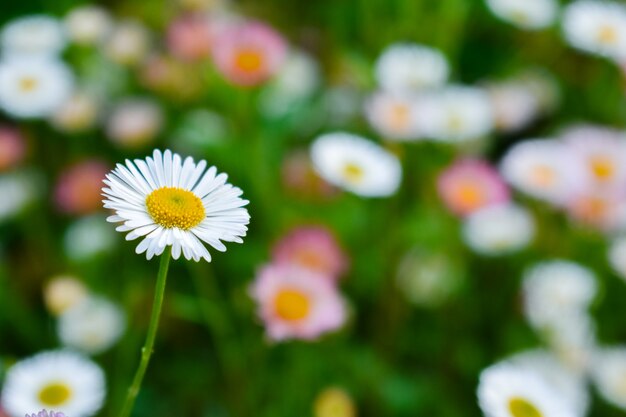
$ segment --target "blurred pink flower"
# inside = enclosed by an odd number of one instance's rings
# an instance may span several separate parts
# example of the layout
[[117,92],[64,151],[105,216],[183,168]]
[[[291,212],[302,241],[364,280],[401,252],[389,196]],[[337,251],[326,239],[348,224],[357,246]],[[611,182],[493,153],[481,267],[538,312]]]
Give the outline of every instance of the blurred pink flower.
[[24,158],[26,153],[26,146],[25,139],[17,129],[5,126],[0,126],[0,171],[6,171],[18,165]]
[[260,84],[274,75],[285,60],[287,48],[285,40],[272,28],[260,22],[249,22],[233,24],[223,29],[216,38],[212,53],[217,69],[233,84],[244,86],[252,86]]
[[54,193],[54,199],[57,206],[60,211],[70,214],[79,214],[79,215],[91,213],[101,208],[102,204],[101,202],[102,198],[100,194],[103,180],[109,171],[109,167],[101,161],[97,160],[87,160],[74,165],[66,169],[58,178]]
[[613,192],[609,192],[598,190],[590,190],[576,195],[571,198],[566,207],[567,212],[572,219],[578,222],[605,232],[614,231],[616,228],[623,229],[624,225],[626,205],[623,193],[620,195]]
[[258,304],[258,314],[265,324],[267,333],[270,339],[278,341],[292,338],[310,340],[315,339],[324,333],[340,328],[346,322],[346,310],[342,299],[336,288],[328,279],[316,272],[291,265],[270,265],[262,268],[251,288],[251,295]]
[[309,269],[335,281],[347,269],[348,263],[347,257],[340,247],[332,233],[327,229],[323,227],[309,226],[311,227],[300,227],[293,230],[279,241],[273,249],[273,262],[277,264],[293,264],[303,268]]
[[510,198],[509,190],[497,170],[484,161],[476,159],[462,159],[455,162],[440,174],[437,182],[438,192],[448,209],[456,214],[465,216],[485,207],[502,203],[508,202]]
[[173,20],[167,30],[167,45],[170,52],[176,57],[188,60],[200,60],[210,57],[213,40],[215,34],[211,26],[208,16],[200,14],[189,14],[177,18]]

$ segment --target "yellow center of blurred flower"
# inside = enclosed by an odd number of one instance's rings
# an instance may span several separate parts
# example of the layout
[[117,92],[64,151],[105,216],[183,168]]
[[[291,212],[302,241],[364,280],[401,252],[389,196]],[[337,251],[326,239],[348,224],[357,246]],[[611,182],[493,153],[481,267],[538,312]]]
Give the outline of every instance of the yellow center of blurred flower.
[[72,394],[71,388],[67,384],[60,382],[53,382],[46,385],[39,391],[38,396],[39,401],[44,405],[53,407],[61,405],[67,402],[71,398]]
[[397,103],[391,107],[390,111],[389,120],[391,127],[396,130],[401,130],[405,128],[408,124],[410,120],[410,113],[409,109],[405,104]]
[[34,90],[37,86],[39,81],[35,78],[29,77],[24,77],[19,80],[19,88],[24,92],[30,92]]
[[447,120],[447,126],[452,133],[457,133],[462,132],[463,128],[465,124],[463,117],[458,114],[454,112],[449,115],[449,116]]
[[146,199],[146,204],[147,210],[154,222],[165,228],[178,228],[184,230],[188,230],[198,225],[205,217],[205,210],[202,202],[200,198],[190,191],[175,187],[162,187],[150,193]]
[[243,71],[248,72],[254,72],[259,70],[262,68],[264,61],[263,56],[255,49],[243,49],[238,52],[235,58],[235,64],[237,68]]
[[514,397],[509,400],[509,411],[513,417],[543,417],[542,413],[531,403],[527,400],[523,398],[518,397]]
[[303,249],[296,251],[295,256],[294,256],[297,263],[310,269],[317,270],[323,269],[324,265],[324,259],[320,256],[314,250],[308,249]]
[[607,25],[600,28],[597,35],[597,38],[600,43],[607,44],[614,44],[618,39],[618,34],[616,28],[612,26]]
[[364,171],[359,165],[349,162],[344,165],[343,171],[343,175],[346,180],[354,183],[359,182],[363,179],[364,175]]
[[342,389],[336,388],[329,388],[322,392],[317,398],[314,405],[314,417],[356,417],[356,412],[355,407],[351,398]]
[[556,177],[554,170],[550,167],[543,165],[539,165],[534,167],[531,173],[531,181],[536,185],[543,187],[548,187],[552,185],[555,181]]
[[485,200],[485,196],[483,190],[475,184],[470,182],[465,182],[460,184],[457,191],[457,196],[459,203],[465,207],[470,208],[475,208],[481,206]]
[[598,156],[591,159],[590,163],[592,171],[595,177],[599,180],[608,180],[614,176],[615,170],[615,166],[613,162],[610,158],[603,156]]
[[307,295],[297,290],[286,289],[279,292],[274,301],[274,305],[276,313],[282,319],[290,321],[296,321],[304,319],[309,314],[310,308],[310,302]]
[[598,197],[587,197],[580,200],[577,205],[579,213],[582,219],[587,221],[594,222],[600,222],[608,216],[610,206],[609,202],[602,198]]

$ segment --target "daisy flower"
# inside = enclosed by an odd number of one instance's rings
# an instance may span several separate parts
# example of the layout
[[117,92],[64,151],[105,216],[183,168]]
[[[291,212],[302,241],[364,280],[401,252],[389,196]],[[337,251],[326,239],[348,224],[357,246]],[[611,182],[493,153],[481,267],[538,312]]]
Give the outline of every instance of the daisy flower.
[[0,126],[0,172],[4,171],[8,171],[20,164],[25,157],[27,150],[27,146],[25,138],[18,129],[6,126]]
[[585,182],[585,175],[582,162],[571,151],[567,146],[556,140],[531,139],[519,143],[510,148],[501,161],[500,170],[505,180],[515,188],[536,198],[544,200],[560,206],[570,199],[573,194],[582,187]]
[[477,394],[480,407],[486,417],[524,417],[583,416],[574,409],[574,404],[561,393],[559,389],[546,380],[542,373],[526,367],[505,362],[493,365],[481,372]]
[[27,208],[40,197],[42,190],[42,179],[37,172],[25,171],[15,171],[0,175],[0,195],[4,196],[0,200],[0,223],[17,215]]
[[105,380],[103,371],[98,365],[87,358],[75,352],[60,350],[43,352],[18,362],[8,369],[2,391],[2,406],[13,417],[22,417],[25,410],[35,410],[44,408],[53,408],[61,410],[69,416],[74,417],[86,417],[93,416],[102,406],[105,396]]
[[365,108],[365,116],[370,124],[383,138],[391,140],[404,141],[417,140],[421,133],[418,115],[419,107],[416,100],[405,96],[396,95],[383,92],[379,92],[370,97],[366,103]]
[[72,276],[62,275],[53,277],[44,287],[43,296],[46,307],[53,315],[60,315],[69,309],[85,300],[88,295],[88,290],[84,284],[78,279]]
[[94,159],[80,162],[67,168],[62,172],[57,180],[54,192],[54,200],[58,209],[62,212],[69,214],[87,214],[92,213],[101,208],[101,197],[100,193],[102,181],[109,170],[108,165],[99,160]]
[[222,241],[242,243],[242,238],[246,233],[250,217],[244,206],[249,202],[240,198],[242,190],[227,183],[227,175],[223,173],[218,175],[215,167],[206,168],[208,164],[203,160],[196,164],[190,156],[183,161],[180,155],[167,151],[154,150],[153,156],[145,159],[127,160],[125,165],[119,164],[106,178],[103,190],[105,208],[114,210],[116,214],[106,219],[111,222],[122,223],[116,230],[127,233],[126,240],[142,239],[136,249],[137,254],[145,252],[148,259],[161,254],[167,246],[171,246],[173,259],[178,259],[181,254],[187,259],[198,261],[202,258],[210,262],[211,256],[202,241],[219,251],[227,250]]
[[122,335],[125,329],[126,322],[124,313],[118,305],[102,297],[90,296],[65,311],[60,315],[57,325],[57,333],[61,342],[65,346],[93,355],[106,351],[116,343]]
[[51,114],[50,121],[53,126],[60,131],[70,133],[82,132],[91,128],[95,125],[99,117],[100,106],[96,98],[86,92],[80,92],[75,92]]
[[592,379],[601,397],[611,404],[623,410],[626,410],[626,347],[620,345],[619,347],[599,348],[594,352],[592,366],[590,367]]
[[375,63],[375,76],[378,83],[382,88],[390,92],[404,94],[421,90],[425,88],[442,86],[447,80],[449,75],[449,68],[447,60],[439,50],[430,47],[412,43],[396,43],[387,47],[381,54]]
[[74,261],[87,261],[100,255],[110,253],[117,241],[114,230],[107,225],[105,220],[105,216],[98,214],[82,217],[69,225],[65,232],[63,239],[63,249],[68,258]]
[[509,81],[495,84],[487,85],[486,89],[493,111],[494,122],[496,130],[508,133],[520,131],[529,125],[539,116],[541,109],[539,101],[535,94],[521,82],[515,81]]
[[113,26],[112,18],[106,10],[101,7],[94,5],[86,5],[73,8],[66,16],[63,23],[68,36],[71,42],[81,45],[96,45],[102,43],[106,37],[110,34]]
[[529,245],[534,237],[535,231],[534,221],[529,212],[522,207],[509,203],[493,206],[485,207],[473,213],[466,218],[463,224],[463,237],[466,244],[474,251],[481,254],[495,256],[515,252]]
[[19,118],[31,118],[47,116],[55,110],[70,96],[73,86],[73,75],[67,66],[59,60],[46,58],[16,57],[0,61],[0,108],[12,116]]
[[139,63],[148,55],[150,48],[150,35],[147,28],[140,22],[133,20],[127,20],[119,23],[113,28],[109,36],[106,37],[106,43],[104,46],[105,54],[113,61],[122,65],[132,66]]
[[490,10],[499,18],[523,29],[534,30],[541,29],[551,25],[555,21],[559,6],[555,0],[487,0],[486,2]]
[[383,197],[395,194],[400,184],[402,173],[401,165],[397,157],[371,141],[350,133],[337,132],[322,135],[315,140],[311,147],[311,158],[315,169],[320,176],[330,183],[362,196],[367,197]]
[[348,261],[346,254],[342,250],[334,236],[327,228],[311,226],[309,227],[299,227],[294,229],[280,240],[273,248],[273,263],[278,264],[292,264],[318,272],[334,280],[340,277],[343,272],[347,269]]
[[168,50],[175,56],[181,59],[195,61],[204,59],[210,57],[211,51],[214,41],[215,31],[208,16],[200,14],[192,14],[190,15],[184,15],[173,20],[169,25],[167,32],[167,42]]
[[235,85],[246,86],[252,86],[257,85],[267,80],[276,74],[285,60],[287,49],[287,44],[280,34],[270,27],[260,22],[244,22],[233,24],[222,30],[216,39],[213,50],[213,57],[216,66],[222,75]]
[[163,126],[164,113],[158,104],[152,100],[140,98],[127,98],[117,103],[111,112],[106,123],[106,128],[107,134],[112,142],[122,147],[129,148],[136,148],[144,146],[152,142]]
[[41,410],[40,412],[31,414],[29,416],[27,413],[26,417],[66,417],[64,413],[60,412],[49,411],[45,410]]
[[587,0],[578,0],[567,5],[564,10],[562,20],[563,29],[566,40],[574,47],[587,52],[609,58],[622,63],[626,58],[626,6],[618,2]]
[[265,267],[260,271],[251,288],[251,295],[258,304],[258,314],[265,324],[268,336],[273,340],[277,341],[294,338],[309,340],[316,339],[324,333],[340,328],[346,322],[346,312],[343,301],[337,290],[329,279],[317,272],[291,265],[271,265]]
[[468,86],[452,85],[424,96],[420,108],[419,116],[424,135],[433,139],[449,142],[461,142],[480,138],[489,134],[494,126],[494,116],[488,94],[482,89]]
[[62,24],[56,19],[52,17],[44,15],[33,15],[14,20],[5,25],[0,34],[0,46],[4,56],[28,55],[31,56],[56,56],[66,47],[66,36]]
[[510,198],[508,188],[501,178],[498,172],[485,161],[474,159],[463,159],[455,162],[439,175],[437,182],[438,193],[448,208],[453,212],[460,215],[467,215],[479,209],[489,206],[508,202]]
[[587,189],[573,195],[567,203],[565,207],[569,217],[575,221],[607,233],[624,228],[624,210],[626,207],[626,200],[624,194],[618,194],[613,191],[609,191],[596,188],[597,189]]
[[621,278],[626,281],[626,236],[621,236],[613,240],[609,248],[607,256],[609,263],[612,268],[619,276]]

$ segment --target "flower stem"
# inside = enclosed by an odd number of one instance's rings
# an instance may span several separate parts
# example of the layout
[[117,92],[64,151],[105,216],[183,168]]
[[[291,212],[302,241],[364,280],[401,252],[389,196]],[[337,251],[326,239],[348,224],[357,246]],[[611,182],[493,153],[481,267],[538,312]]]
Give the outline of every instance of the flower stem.
[[119,417],[130,417],[137,396],[141,387],[143,378],[148,366],[150,358],[152,354],[160,317],[165,290],[167,274],[171,256],[171,248],[168,247],[161,256],[151,316],[148,331],[144,345],[141,351],[141,360],[134,377],[131,385],[128,390],[125,402]]

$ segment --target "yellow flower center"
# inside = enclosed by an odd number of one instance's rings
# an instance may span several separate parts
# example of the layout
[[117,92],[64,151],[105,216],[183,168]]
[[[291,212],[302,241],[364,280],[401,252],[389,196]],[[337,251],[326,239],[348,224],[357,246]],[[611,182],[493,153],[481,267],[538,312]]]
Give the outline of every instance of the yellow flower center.
[[325,265],[324,259],[316,251],[309,249],[301,249],[295,252],[294,257],[297,263],[306,267],[310,269],[317,270],[323,270]]
[[603,44],[614,44],[618,39],[618,34],[616,28],[612,26],[606,25],[600,28],[598,32],[597,37],[598,41]]
[[310,309],[310,302],[306,294],[302,293],[301,291],[289,289],[286,289],[279,292],[274,301],[275,313],[281,318],[288,321],[296,321],[304,319],[308,316]]
[[401,103],[397,103],[391,107],[389,116],[389,120],[391,127],[395,130],[401,130],[405,129],[408,124],[410,120],[410,113],[409,108],[405,105]]
[[453,112],[448,116],[447,121],[447,126],[451,133],[461,133],[463,130],[465,126],[465,122],[463,118],[459,113]]
[[154,222],[165,228],[178,228],[184,230],[188,230],[198,225],[205,217],[205,210],[202,202],[200,198],[190,191],[175,187],[162,187],[150,193],[146,199],[146,204],[147,210]]
[[24,92],[30,92],[34,90],[37,86],[38,84],[38,80],[34,78],[30,77],[24,77],[19,80],[19,88]]
[[523,398],[518,397],[510,398],[509,405],[509,410],[512,416],[513,417],[543,417],[542,413],[531,403],[527,400]]
[[53,407],[61,405],[65,403],[70,399],[72,395],[72,391],[70,387],[66,384],[61,382],[53,382],[46,385],[39,391],[38,398],[43,405]]
[[343,175],[346,180],[350,182],[355,183],[359,182],[363,179],[364,175],[364,171],[359,165],[349,162],[344,165],[343,171]]
[[614,175],[615,171],[615,166],[612,160],[605,156],[598,156],[591,159],[590,163],[591,169],[594,175],[597,179],[602,181],[611,179]]
[[541,187],[548,187],[554,184],[556,177],[554,170],[550,167],[543,165],[538,165],[532,170],[531,175],[531,179],[534,184]]
[[485,200],[485,196],[483,190],[475,184],[470,182],[466,182],[459,185],[457,192],[457,197],[460,204],[469,209],[477,208],[483,204]]
[[259,71],[262,67],[264,63],[264,59],[262,55],[257,50],[253,49],[243,49],[238,52],[235,58],[235,64],[237,68],[243,71],[248,72],[252,72]]

